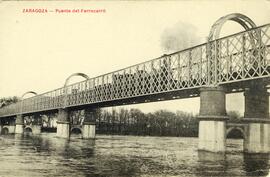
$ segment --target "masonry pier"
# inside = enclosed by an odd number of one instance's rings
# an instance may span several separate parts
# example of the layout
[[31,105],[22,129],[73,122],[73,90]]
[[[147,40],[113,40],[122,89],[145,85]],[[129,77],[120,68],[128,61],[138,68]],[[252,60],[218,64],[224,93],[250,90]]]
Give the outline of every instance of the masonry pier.
[[15,128],[15,133],[18,134],[22,134],[24,131],[24,119],[22,114],[20,114],[16,116],[16,120],[15,125],[16,123]]
[[91,139],[95,138],[96,130],[96,110],[94,109],[85,109],[85,117],[83,125],[83,135],[82,135],[84,139]]
[[200,89],[200,107],[199,120],[200,118],[199,125],[199,145],[198,149],[213,152],[225,152],[226,142],[226,121],[228,118],[226,114],[225,103],[225,93],[223,87],[206,87]]
[[246,138],[244,141],[244,151],[248,153],[269,153],[270,151],[270,130],[269,107],[269,94],[266,89],[264,85],[256,83],[247,89],[246,89],[244,93],[245,101],[245,107],[244,120],[248,125],[246,131]]
[[69,113],[68,109],[64,109],[62,108],[58,110],[57,127],[57,137],[68,138],[69,138],[70,134],[70,128]]
[[33,117],[32,125],[30,127],[32,131],[33,134],[40,134],[41,132],[41,118],[39,114],[34,114]]
[[[151,60],[92,78],[83,73],[72,73],[65,81],[64,86],[38,95],[33,91],[29,91],[22,95],[21,101],[8,105],[1,105],[0,112],[0,129],[2,133],[10,132],[19,134],[29,130],[35,134],[40,132],[40,124],[35,122],[39,115],[33,114],[49,114],[58,110],[57,137],[69,138],[72,130],[86,139],[95,138],[96,128],[97,109],[105,107],[127,105],[178,99],[185,99],[200,96],[199,131],[199,140],[198,149],[205,154],[212,152],[222,155],[226,149],[226,134],[236,129],[242,133],[244,138],[244,151],[250,153],[270,153],[269,95],[267,91],[270,87],[270,23],[258,27],[246,14],[232,13],[219,18],[212,26],[206,43],[159,57]],[[245,109],[244,118],[238,122],[227,124],[228,117],[226,111],[226,94],[240,92],[244,91],[245,101]],[[219,38],[223,26],[227,21],[232,21],[241,25],[245,31]],[[72,84],[68,82],[74,76],[80,76],[87,80]],[[29,93],[36,95],[25,99],[22,98]],[[31,115],[31,121],[25,123],[28,116]],[[79,121],[73,121],[75,117],[79,114]],[[85,109],[83,118],[81,109]]]

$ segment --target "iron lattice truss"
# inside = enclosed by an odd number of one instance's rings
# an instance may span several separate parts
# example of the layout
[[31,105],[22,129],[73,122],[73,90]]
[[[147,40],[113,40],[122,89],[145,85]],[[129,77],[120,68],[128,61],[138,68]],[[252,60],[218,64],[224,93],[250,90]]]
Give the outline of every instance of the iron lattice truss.
[[82,105],[89,105],[109,101],[140,97],[145,95],[149,95],[198,88],[205,86],[224,84],[267,77],[270,77],[270,23],[263,26],[250,30],[232,35],[181,51],[139,64],[120,70],[106,74],[77,83],[26,99],[14,104],[3,107],[0,111],[0,117],[11,116],[21,113],[27,113],[52,110],[64,107],[70,107]]

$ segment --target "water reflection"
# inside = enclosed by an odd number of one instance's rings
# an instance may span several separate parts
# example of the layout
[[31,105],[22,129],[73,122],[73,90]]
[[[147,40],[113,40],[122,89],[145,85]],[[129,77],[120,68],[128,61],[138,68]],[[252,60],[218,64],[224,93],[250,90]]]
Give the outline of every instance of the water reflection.
[[270,176],[269,165],[269,156],[270,154],[252,154],[244,153],[244,166],[246,173],[247,176]]
[[98,135],[96,140],[85,140],[77,137],[73,137],[69,140],[62,138],[57,138],[55,133],[42,134],[37,136],[29,134],[19,135],[5,135],[0,137],[0,174],[3,176],[83,176],[109,176],[113,177],[130,176],[146,176],[150,177],[163,176],[241,176],[259,176],[257,175],[267,176],[269,169],[269,156],[255,156],[243,154],[239,150],[240,141],[232,142],[231,150],[225,154],[210,153],[201,151],[197,152],[198,138],[160,137],[115,136]]
[[[89,160],[94,156],[95,140],[90,140],[84,141],[80,139],[70,139],[58,138],[49,134],[46,136],[27,134],[20,135],[14,135],[14,144],[16,148],[14,149],[13,156],[21,158],[18,164],[20,168],[25,168],[25,170],[31,168],[32,172],[30,176],[33,174],[39,173],[40,170],[49,174],[48,176],[53,176],[63,174],[70,174],[77,171],[82,175],[88,174],[90,170],[93,174],[95,170],[95,165]],[[45,164],[46,168],[42,168]]]
[[197,174],[200,176],[226,176],[228,166],[227,164],[226,157],[225,153],[216,153],[204,151],[198,151],[198,161]]

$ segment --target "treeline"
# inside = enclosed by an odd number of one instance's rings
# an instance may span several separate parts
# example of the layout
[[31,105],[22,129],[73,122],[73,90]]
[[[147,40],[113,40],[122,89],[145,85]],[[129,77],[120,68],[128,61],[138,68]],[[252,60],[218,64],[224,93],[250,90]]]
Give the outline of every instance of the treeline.
[[180,111],[173,112],[166,110],[162,110],[156,111],[152,113],[144,113],[138,109],[130,109],[130,110],[121,108],[118,112],[113,108],[112,111],[104,110],[98,110],[96,124],[97,122],[97,133],[108,134],[136,135],[162,136],[189,136],[193,137],[198,136],[198,121],[195,115],[188,113]]
[[[199,124],[198,115],[194,115],[193,113],[189,113],[181,111],[172,112],[167,110],[159,110],[152,113],[144,113],[138,109],[130,109],[130,110],[122,108],[117,111],[113,108],[110,112],[108,109],[99,109],[97,112],[97,117],[96,121],[97,129],[97,133],[108,134],[134,135],[139,135],[146,136],[144,135],[155,136],[173,136],[194,137],[198,137]],[[237,123],[241,122],[242,117],[238,111],[228,111],[229,118],[228,122],[232,122]],[[237,137],[235,134],[233,137]]]
[[7,106],[14,103],[18,102],[20,100],[19,97],[15,96],[11,97],[6,97],[0,98],[0,108],[5,107],[3,106]]
[[[198,136],[199,125],[199,121],[197,118],[198,115],[181,111],[174,112],[166,110],[159,110],[152,113],[145,113],[138,109],[126,109],[122,108],[117,110],[113,108],[109,109],[97,109],[96,122],[97,133],[106,134],[132,135],[151,136],[175,136],[194,137]],[[43,115],[40,120],[43,128],[56,128],[57,114],[51,115]],[[78,124],[82,125],[84,120],[84,114],[82,110],[77,111],[70,112],[70,120],[72,124]],[[242,119],[241,114],[237,111],[228,111],[227,113],[230,118],[228,122],[236,123],[240,123]],[[0,108],[19,101],[19,98],[14,96],[15,97],[0,98]],[[33,117],[25,117],[25,124],[30,124],[34,121]],[[238,137],[233,134],[232,137]]]

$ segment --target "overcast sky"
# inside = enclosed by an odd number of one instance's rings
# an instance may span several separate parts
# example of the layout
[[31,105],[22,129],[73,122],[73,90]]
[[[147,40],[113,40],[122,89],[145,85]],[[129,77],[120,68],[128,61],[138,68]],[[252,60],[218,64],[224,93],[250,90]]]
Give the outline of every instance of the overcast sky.
[[[20,96],[25,92],[31,90],[41,93],[62,87],[66,78],[73,73],[82,72],[92,77],[158,57],[171,51],[165,47],[167,34],[179,36],[179,41],[188,41],[178,45],[184,47],[205,42],[212,24],[220,17],[230,13],[242,13],[248,16],[259,26],[270,22],[270,1],[235,1],[154,1],[146,2],[124,1],[112,2],[108,1],[76,2],[69,1],[61,2],[57,1],[43,2],[19,2],[15,1],[9,2],[0,2],[0,97],[15,96]],[[192,112],[199,112],[199,98],[165,102],[144,104],[135,106],[146,112],[162,108],[173,110],[182,110]],[[50,11],[57,9],[106,9],[105,13],[94,14],[90,13],[57,13],[53,12],[45,13],[23,13],[23,9],[40,8]],[[243,99],[242,94],[228,96],[226,109],[243,111]],[[222,30],[222,35],[230,34],[243,29],[238,25],[228,21]],[[74,78],[72,82],[79,81],[81,78]]]

